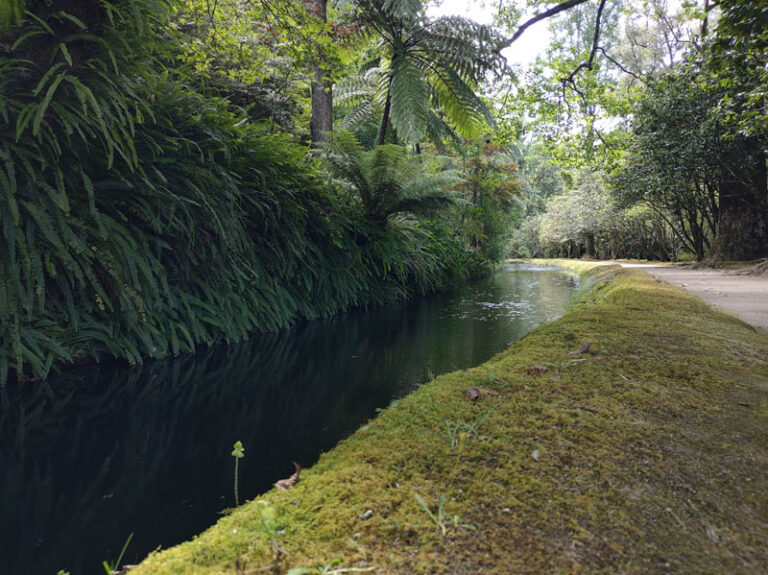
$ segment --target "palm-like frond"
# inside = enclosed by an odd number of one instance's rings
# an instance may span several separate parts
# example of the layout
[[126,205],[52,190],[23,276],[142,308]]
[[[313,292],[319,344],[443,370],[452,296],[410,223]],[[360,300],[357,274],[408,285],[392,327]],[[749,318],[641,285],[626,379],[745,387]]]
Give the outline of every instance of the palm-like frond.
[[342,132],[336,135],[326,147],[326,157],[332,172],[338,177],[343,179],[355,190],[361,201],[364,217],[384,227],[391,216],[402,213],[425,214],[441,210],[455,204],[457,198],[449,190],[458,180],[457,174],[449,170],[431,170],[426,164],[427,160],[421,156],[412,156],[404,146],[383,145],[366,152],[350,135]]
[[391,102],[391,116],[392,124],[400,139],[406,143],[414,143],[422,140],[426,132],[429,108],[429,88],[423,70],[414,59],[404,56],[396,56],[392,62],[391,84],[390,88]]
[[506,62],[499,52],[503,46],[503,38],[491,28],[460,17],[447,17],[430,20],[423,15],[420,2],[396,2],[392,0],[360,0],[358,17],[378,32],[382,38],[382,65],[390,65],[379,85],[379,92],[388,95],[391,107],[384,107],[379,139],[383,143],[389,119],[401,143],[416,143],[425,137],[428,129],[430,107],[439,110],[462,135],[472,138],[481,132],[484,124],[493,122],[487,107],[474,91],[489,70],[504,68]]

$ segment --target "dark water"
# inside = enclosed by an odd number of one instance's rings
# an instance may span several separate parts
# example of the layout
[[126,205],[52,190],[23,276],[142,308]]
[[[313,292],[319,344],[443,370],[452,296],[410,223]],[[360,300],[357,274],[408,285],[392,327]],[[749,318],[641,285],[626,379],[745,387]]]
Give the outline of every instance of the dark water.
[[115,560],[129,533],[135,533],[123,563],[134,563],[160,545],[166,547],[192,537],[216,521],[219,511],[233,505],[233,442],[241,439],[246,449],[240,467],[240,498],[251,498],[268,489],[276,479],[291,475],[293,459],[307,466],[394,399],[405,394],[434,375],[483,363],[534,327],[562,315],[575,281],[560,271],[508,266],[503,272],[452,292],[375,310],[349,313],[328,321],[309,322],[293,329],[232,346],[220,346],[192,355],[132,368],[104,365],[60,376],[44,384],[30,384],[25,390],[3,389],[0,423],[0,574],[54,575],[63,568],[75,575],[104,574],[101,560]]

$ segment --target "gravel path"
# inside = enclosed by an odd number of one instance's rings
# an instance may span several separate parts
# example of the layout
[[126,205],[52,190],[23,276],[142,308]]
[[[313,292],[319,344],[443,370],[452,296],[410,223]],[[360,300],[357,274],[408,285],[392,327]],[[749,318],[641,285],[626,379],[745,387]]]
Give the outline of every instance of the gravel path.
[[713,305],[736,315],[744,321],[768,333],[768,276],[745,276],[717,270],[694,270],[670,266],[647,264],[630,264],[620,263],[624,267],[642,269],[663,281],[686,289]]

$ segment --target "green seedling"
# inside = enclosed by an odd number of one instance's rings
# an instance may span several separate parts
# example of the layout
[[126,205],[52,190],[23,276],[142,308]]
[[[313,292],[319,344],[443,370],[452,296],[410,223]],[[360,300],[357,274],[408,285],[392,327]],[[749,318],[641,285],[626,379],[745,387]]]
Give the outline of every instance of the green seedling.
[[455,515],[449,516],[445,514],[444,507],[447,499],[444,495],[440,497],[438,504],[437,514],[433,513],[423,498],[418,494],[414,494],[417,501],[427,514],[432,521],[440,531],[443,537],[447,534],[449,527],[460,527],[472,531],[477,530],[475,526],[468,524],[462,523],[459,515]]
[[244,448],[242,442],[238,440],[234,443],[233,448],[232,455],[235,461],[234,474],[234,490],[235,502],[236,506],[239,506],[239,493],[238,489],[239,465],[239,461],[244,455]]
[[455,421],[449,420],[445,420],[445,425],[446,429],[445,434],[448,438],[451,444],[451,448],[455,448],[467,438],[472,435],[479,435],[479,429],[481,425],[492,413],[500,404],[496,404],[488,410],[479,416],[473,422],[468,422],[464,420],[459,420]]
[[256,502],[257,509],[259,513],[264,531],[269,538],[273,552],[277,553],[279,547],[277,541],[278,529],[277,525],[275,508],[266,500],[260,500]]
[[133,533],[130,533],[122,548],[122,549],[117,559],[112,563],[106,562],[108,561],[103,561],[103,566],[107,575],[113,575],[119,572],[119,566],[121,563],[128,546],[133,537]]

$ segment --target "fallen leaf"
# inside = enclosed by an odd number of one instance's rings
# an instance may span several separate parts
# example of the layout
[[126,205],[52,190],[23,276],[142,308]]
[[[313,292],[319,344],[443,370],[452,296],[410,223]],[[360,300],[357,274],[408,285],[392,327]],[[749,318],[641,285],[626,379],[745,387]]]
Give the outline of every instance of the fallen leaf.
[[548,371],[548,367],[538,364],[533,366],[528,369],[528,373],[532,375],[535,374],[539,374],[544,373]]
[[296,470],[294,474],[293,474],[288,478],[280,480],[274,483],[274,487],[280,490],[286,490],[294,486],[299,480],[300,473],[302,468],[297,462],[293,462]]
[[470,387],[464,394],[465,398],[472,400],[476,400],[480,397],[495,396],[501,395],[496,391],[481,387]]
[[569,351],[569,355],[573,355],[584,354],[589,353],[591,344],[588,342],[578,350],[570,352]]

